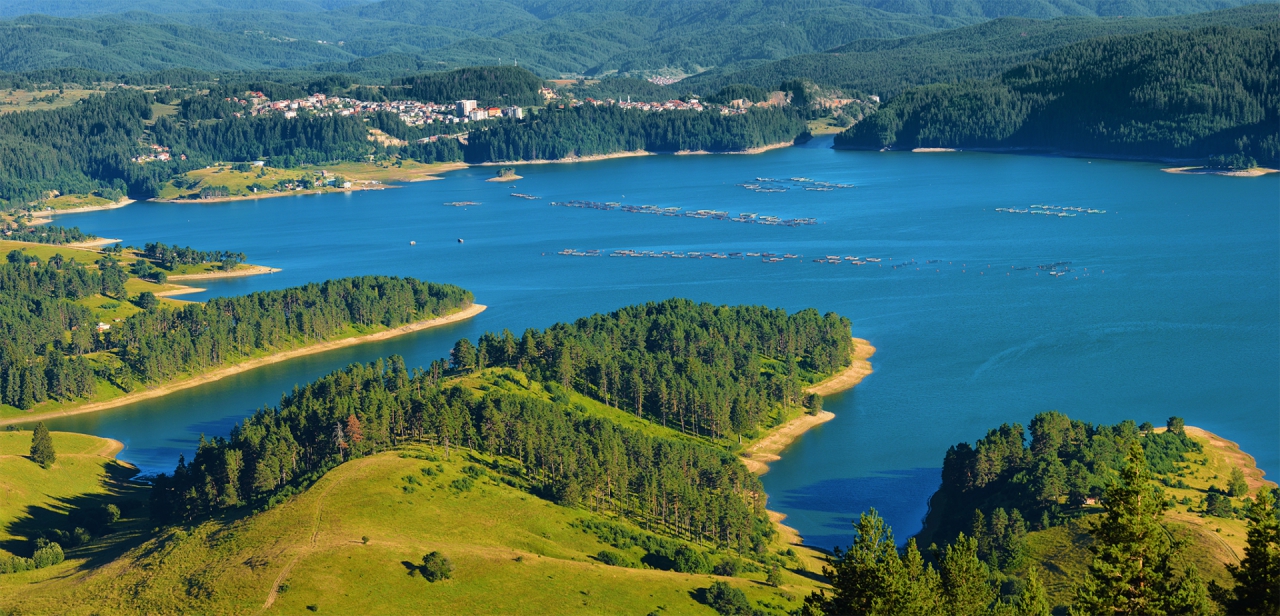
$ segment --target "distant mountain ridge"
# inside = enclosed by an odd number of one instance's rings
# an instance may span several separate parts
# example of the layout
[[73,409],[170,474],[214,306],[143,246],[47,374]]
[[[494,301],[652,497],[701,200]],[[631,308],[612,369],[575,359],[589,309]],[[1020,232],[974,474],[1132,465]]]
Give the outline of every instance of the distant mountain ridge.
[[0,16],[12,18],[34,12],[45,13],[0,22],[0,70],[15,71],[62,67],[82,67],[108,71],[155,70],[174,67],[245,70],[296,67],[396,53],[418,57],[437,69],[516,61],[542,75],[633,73],[663,70],[690,75],[712,67],[746,67],[791,56],[821,51],[861,39],[902,37],[950,29],[1001,17],[1114,16],[1173,15],[1249,4],[1248,0],[1175,0],[1152,2],[958,0],[946,3],[879,0],[656,0],[606,0],[586,4],[573,0],[480,0],[463,4],[441,0],[228,0],[197,0],[179,5],[157,0],[51,0],[0,0]]
[[922,147],[1028,149],[1110,156],[1173,159],[1205,159],[1213,157],[1236,166],[1256,162],[1271,166],[1280,164],[1280,27],[1280,19],[1251,28],[1216,26],[1187,32],[1168,30],[1132,35],[1103,37],[1074,44],[1007,71],[995,79],[915,87],[894,98],[876,112],[836,137],[836,147],[909,149]]

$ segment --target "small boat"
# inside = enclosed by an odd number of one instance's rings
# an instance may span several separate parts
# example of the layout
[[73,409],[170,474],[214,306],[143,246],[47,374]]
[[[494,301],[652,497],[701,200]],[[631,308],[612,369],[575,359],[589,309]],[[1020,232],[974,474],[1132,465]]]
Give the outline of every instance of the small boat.
[[416,241],[410,241],[410,245],[413,246],[417,245],[416,244]]
[[464,243],[464,239],[460,238],[458,238],[457,241],[457,243],[461,244]]

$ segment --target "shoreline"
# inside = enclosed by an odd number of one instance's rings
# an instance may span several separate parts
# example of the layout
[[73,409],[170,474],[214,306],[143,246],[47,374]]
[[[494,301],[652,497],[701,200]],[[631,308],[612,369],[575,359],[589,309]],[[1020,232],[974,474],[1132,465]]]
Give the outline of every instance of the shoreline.
[[[251,265],[247,268],[227,271],[167,276],[167,280],[174,281],[184,281],[229,278],[243,277],[275,273],[283,270],[282,269],[257,265]],[[182,291],[183,293],[196,292],[198,291]]]
[[207,289],[195,287],[182,286],[181,288],[155,292],[153,293],[158,297],[170,297],[180,295],[196,293],[207,291]]
[[99,206],[87,206],[75,208],[61,209],[57,209],[50,211],[42,212],[43,215],[53,216],[65,214],[83,213],[101,211],[122,208],[136,201],[132,199],[126,198],[118,201]]
[[1233,177],[1257,177],[1273,173],[1280,172],[1280,170],[1263,167],[1256,167],[1248,169],[1236,170],[1232,170],[1218,169],[1200,166],[1192,166],[1190,167],[1174,167],[1160,169],[1164,172],[1174,174],[1197,175],[1213,175]]
[[122,239],[106,238],[98,238],[98,239],[82,242],[65,244],[69,247],[74,248],[83,248],[90,249],[118,243],[122,243]]
[[560,159],[543,159],[476,163],[468,166],[475,167],[540,164],[574,163],[644,156],[673,155],[677,156],[694,155],[720,154],[731,155],[758,154],[771,150],[793,146],[797,142],[793,140],[742,150],[730,151],[685,150],[669,152],[660,152],[644,150],[628,151],[578,157],[568,157]]
[[[781,459],[781,453],[800,436],[812,428],[835,418],[835,413],[823,410],[813,414],[806,413],[772,429],[768,434],[745,448],[739,456],[745,466],[755,474],[762,475],[769,471],[768,463]],[[853,338],[854,344],[850,366],[826,379],[805,389],[805,393],[814,393],[824,396],[853,388],[873,371],[869,359],[877,350],[865,339]]]
[[823,396],[834,394],[854,387],[874,371],[869,360],[876,352],[876,348],[868,341],[864,339],[854,338],[853,360],[850,365],[842,371],[824,380],[805,389],[805,393],[813,393]]
[[377,183],[373,185],[358,186],[354,185],[350,188],[342,189],[319,189],[263,193],[254,193],[247,195],[193,199],[150,199],[149,202],[156,203],[221,203],[243,201],[249,201],[272,198],[295,196],[332,194],[337,193],[349,193],[368,190],[379,190],[398,187],[390,184]]
[[[812,415],[806,413],[774,429],[771,433],[744,449],[739,458],[749,471],[759,476],[769,472],[769,463],[781,459],[781,453],[805,432],[836,417],[834,413],[824,410]],[[806,389],[806,392],[827,395],[852,388],[873,372],[869,359],[877,350],[866,339],[854,338],[853,360],[848,368]],[[792,545],[813,551],[822,552],[820,548],[804,545],[803,538],[796,529],[782,523],[786,515],[777,511],[766,509],[767,514],[784,541]]]
[[497,183],[510,182],[518,181],[524,177],[514,174],[513,174],[506,176],[498,176],[484,180],[487,182],[493,182]]
[[408,324],[399,327],[361,336],[321,342],[248,360],[235,364],[214,369],[204,373],[164,384],[146,390],[129,393],[113,399],[99,402],[90,402],[69,408],[0,419],[0,426],[26,423],[54,418],[91,413],[166,395],[173,392],[220,380],[226,377],[290,359],[370,342],[383,340],[414,332],[463,321],[483,312],[488,306],[473,303],[456,312],[426,320]]
[[[882,148],[844,145],[843,146],[832,144],[831,149],[846,151],[923,153],[948,151],[955,152],[969,152],[1041,156],[1065,158],[1109,160],[1166,164],[1180,164],[1184,165],[1204,159],[1194,159],[1109,153],[1085,152],[1062,150],[1049,147],[966,147],[944,148],[895,148],[891,146]],[[1172,167],[1182,171],[1171,171],[1167,168],[1161,170],[1170,173],[1205,174],[1185,170],[1203,168],[1198,166],[1191,167]],[[1266,171],[1244,177],[1280,172],[1280,169],[1260,168]]]

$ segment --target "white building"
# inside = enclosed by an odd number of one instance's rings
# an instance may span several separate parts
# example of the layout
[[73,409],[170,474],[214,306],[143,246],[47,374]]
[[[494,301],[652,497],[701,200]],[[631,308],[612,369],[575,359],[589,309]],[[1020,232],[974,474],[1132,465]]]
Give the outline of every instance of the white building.
[[468,117],[471,112],[477,108],[477,100],[461,100],[456,102],[456,114],[460,117]]
[[514,106],[503,109],[503,116],[510,117],[517,119],[523,119],[524,116],[523,109],[517,106]]

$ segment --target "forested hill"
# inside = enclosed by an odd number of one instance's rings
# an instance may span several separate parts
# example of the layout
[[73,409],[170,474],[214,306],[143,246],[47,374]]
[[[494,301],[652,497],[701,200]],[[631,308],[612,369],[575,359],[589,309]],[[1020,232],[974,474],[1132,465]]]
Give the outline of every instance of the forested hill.
[[233,430],[230,438],[203,442],[191,463],[181,461],[173,474],[156,477],[151,512],[157,522],[189,521],[214,512],[281,500],[337,464],[405,444],[429,442],[449,451],[464,448],[503,459],[493,468],[509,476],[509,483],[543,494],[562,504],[604,510],[667,535],[703,542],[758,558],[774,530],[764,513],[765,496],[758,480],[729,451],[730,435],[755,436],[798,412],[802,387],[848,365],[851,355],[850,323],[846,318],[809,309],[792,314],[753,306],[723,306],[672,300],[626,308],[516,335],[487,333],[475,345],[464,338],[455,345],[447,367],[442,359],[412,374],[399,356],[367,365],[354,365],[286,394],[276,408],[261,410]]
[[666,72],[670,74],[693,74],[710,67],[747,66],[800,54],[818,52],[860,39],[908,36],[974,24],[989,19],[1010,16],[1045,19],[1067,15],[1133,17],[1180,14],[1236,6],[1248,0],[1169,0],[1150,2],[964,0],[953,2],[885,2],[881,0],[764,0],[748,3],[725,0],[613,0],[585,3],[574,0],[491,0],[478,4],[422,0],[348,1],[290,0],[180,3],[67,0],[48,2],[10,0],[0,3],[0,14],[14,19],[0,23],[0,71],[76,66],[118,72],[190,67],[212,70],[281,68],[350,61],[392,53],[407,54],[440,69],[515,60],[543,75]]
[[1268,165],[1280,164],[1280,140],[1276,128],[1280,110],[1280,22],[1274,21],[1253,28],[1211,27],[1188,32],[1168,31],[1100,38],[1074,44],[988,80],[929,86],[908,90],[836,138],[836,147],[909,149],[920,147],[984,148],[1027,148],[1099,155],[1191,159],[1221,157],[1246,166],[1249,158]]
[[913,86],[995,77],[1004,71],[1072,43],[1103,36],[1133,34],[1166,29],[1189,30],[1211,26],[1252,27],[1276,18],[1280,13],[1274,5],[1255,5],[1188,15],[1144,18],[1100,19],[1075,16],[1045,20],[1022,17],[1005,17],[966,27],[896,39],[861,39],[822,53],[802,54],[736,71],[717,68],[684,80],[672,87],[682,91],[709,93],[731,83],[747,84],[771,90],[787,79],[808,79],[821,86],[840,89],[849,94],[877,95],[886,100]]

